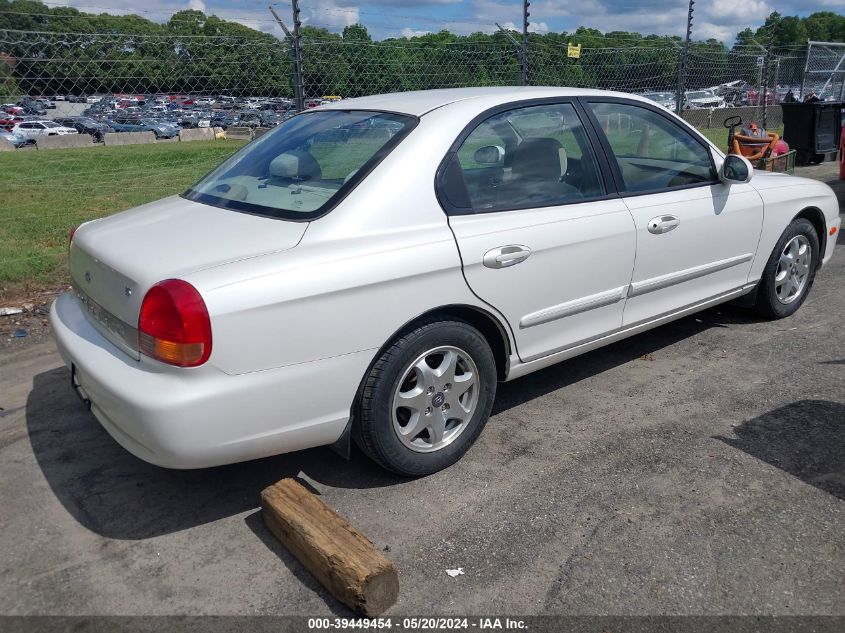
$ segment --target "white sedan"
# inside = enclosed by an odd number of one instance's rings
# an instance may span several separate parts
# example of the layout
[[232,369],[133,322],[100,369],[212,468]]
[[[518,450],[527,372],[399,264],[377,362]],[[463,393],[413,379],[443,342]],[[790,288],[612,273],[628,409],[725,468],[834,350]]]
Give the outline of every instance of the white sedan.
[[78,134],[78,131],[74,128],[61,125],[53,121],[45,120],[34,120],[30,121],[24,121],[16,124],[12,130],[12,133],[18,134],[28,139],[36,140],[41,137],[61,135]]
[[346,451],[352,438],[379,464],[403,475],[425,475],[454,463],[469,449],[488,420],[498,384],[717,304],[741,297],[765,318],[789,317],[804,303],[819,268],[831,258],[840,222],[836,197],[825,184],[783,174],[754,172],[744,158],[726,155],[674,114],[643,98],[601,91],[537,87],[457,89],[363,97],[316,108],[291,118],[237,153],[184,193],[80,226],[71,239],[69,262],[74,289],[56,300],[51,317],[58,346],[71,371],[72,387],[117,442],[142,459],[173,468],[207,467],[334,443]]

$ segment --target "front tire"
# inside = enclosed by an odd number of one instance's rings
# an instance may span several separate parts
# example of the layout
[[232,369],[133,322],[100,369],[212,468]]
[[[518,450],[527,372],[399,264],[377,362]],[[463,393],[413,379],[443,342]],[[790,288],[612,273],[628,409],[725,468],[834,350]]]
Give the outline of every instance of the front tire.
[[476,329],[463,321],[429,321],[398,337],[378,358],[364,382],[354,436],[361,449],[372,459],[386,469],[405,476],[422,476],[436,472],[457,462],[476,440],[489,418],[496,390],[496,365],[490,346]]
[[780,238],[771,255],[762,275],[754,309],[765,318],[778,319],[790,316],[798,310],[806,299],[814,280],[820,252],[818,235],[812,223],[805,219],[801,218],[792,221]]

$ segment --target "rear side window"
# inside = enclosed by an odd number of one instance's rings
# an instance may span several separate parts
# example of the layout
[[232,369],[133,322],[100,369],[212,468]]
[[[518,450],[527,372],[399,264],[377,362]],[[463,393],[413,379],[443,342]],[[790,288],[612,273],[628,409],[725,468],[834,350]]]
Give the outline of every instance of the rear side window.
[[479,124],[469,134],[443,169],[440,182],[440,193],[451,213],[478,213],[560,205],[591,199],[604,194],[597,163],[583,126],[573,106],[568,103],[529,106],[495,114]]
[[630,104],[597,102],[589,104],[606,138],[618,165],[626,192],[641,192],[663,190],[713,182],[715,178],[709,150],[689,132],[650,109]]
[[215,206],[285,219],[308,220],[323,214],[357,184],[416,124],[416,118],[404,115],[366,111],[327,110],[307,113],[291,118],[238,152],[184,194],[187,199]]

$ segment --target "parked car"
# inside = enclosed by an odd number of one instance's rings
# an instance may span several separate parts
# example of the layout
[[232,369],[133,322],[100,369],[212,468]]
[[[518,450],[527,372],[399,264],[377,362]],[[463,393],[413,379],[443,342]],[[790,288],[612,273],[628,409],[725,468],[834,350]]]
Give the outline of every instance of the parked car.
[[140,120],[140,124],[145,126],[150,130],[154,132],[157,138],[172,138],[179,135],[180,128],[177,124],[158,119],[145,118]]
[[752,86],[743,80],[737,80],[724,83],[709,89],[718,96],[722,97],[728,106],[744,106],[748,105],[747,92]]
[[[490,87],[414,92],[351,99],[298,114],[242,149],[184,193],[82,225],[71,236],[68,261],[74,290],[59,297],[50,311],[53,330],[77,393],[116,441],[144,460],[174,468],[206,467],[335,443],[346,451],[351,437],[380,465],[406,475],[425,475],[456,462],[475,441],[489,417],[498,384],[716,304],[743,297],[762,315],[775,319],[795,314],[807,296],[818,269],[831,258],[840,224],[838,200],[826,184],[779,173],[755,172],[744,157],[727,155],[678,117],[646,99],[624,94],[571,88]],[[344,133],[370,120],[364,135]],[[540,119],[545,136],[530,136]]]
[[11,131],[17,124],[26,120],[25,118],[14,115],[2,114],[0,117],[0,128],[7,131]]
[[111,121],[109,124],[112,129],[116,132],[136,132],[155,131],[138,121],[131,123],[122,123],[115,121]]
[[[762,99],[760,91],[754,87],[750,87],[747,91],[747,105],[762,105]],[[772,89],[766,89],[766,105],[772,105],[777,103],[778,99],[776,91]]]
[[13,133],[21,135],[27,138],[36,140],[41,137],[61,135],[78,134],[77,130],[71,127],[64,126],[49,120],[28,120],[16,124],[12,130]]
[[35,140],[26,137],[22,135],[7,131],[4,129],[0,131],[0,138],[1,138],[10,143],[17,149],[26,145],[34,144]]
[[669,92],[643,92],[641,96],[660,105],[665,108],[674,111],[676,107],[676,95]]
[[726,107],[725,99],[717,95],[712,90],[699,90],[695,91],[686,91],[684,94],[684,109],[711,108],[722,108]]
[[31,99],[25,99],[18,102],[18,106],[22,108],[21,114],[28,116],[46,116],[46,109],[42,103]]
[[63,117],[52,119],[57,123],[66,127],[71,127],[75,129],[80,133],[89,134],[95,141],[100,142],[104,139],[105,134],[114,130],[107,124],[89,117],[79,116]]

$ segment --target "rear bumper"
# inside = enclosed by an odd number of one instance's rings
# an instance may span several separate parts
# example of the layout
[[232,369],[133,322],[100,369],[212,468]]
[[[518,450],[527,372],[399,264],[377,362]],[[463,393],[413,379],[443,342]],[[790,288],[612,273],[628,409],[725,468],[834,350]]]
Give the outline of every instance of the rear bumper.
[[131,453],[148,462],[170,468],[203,468],[259,458],[333,443],[340,437],[346,425],[357,388],[373,354],[367,351],[270,370],[230,376],[211,366],[189,369],[174,368],[143,357],[139,362],[126,355],[100,334],[90,323],[72,294],[63,294],[55,301],[51,310],[51,321],[58,348],[67,365],[74,367],[75,380],[90,402],[91,411],[113,438]]

